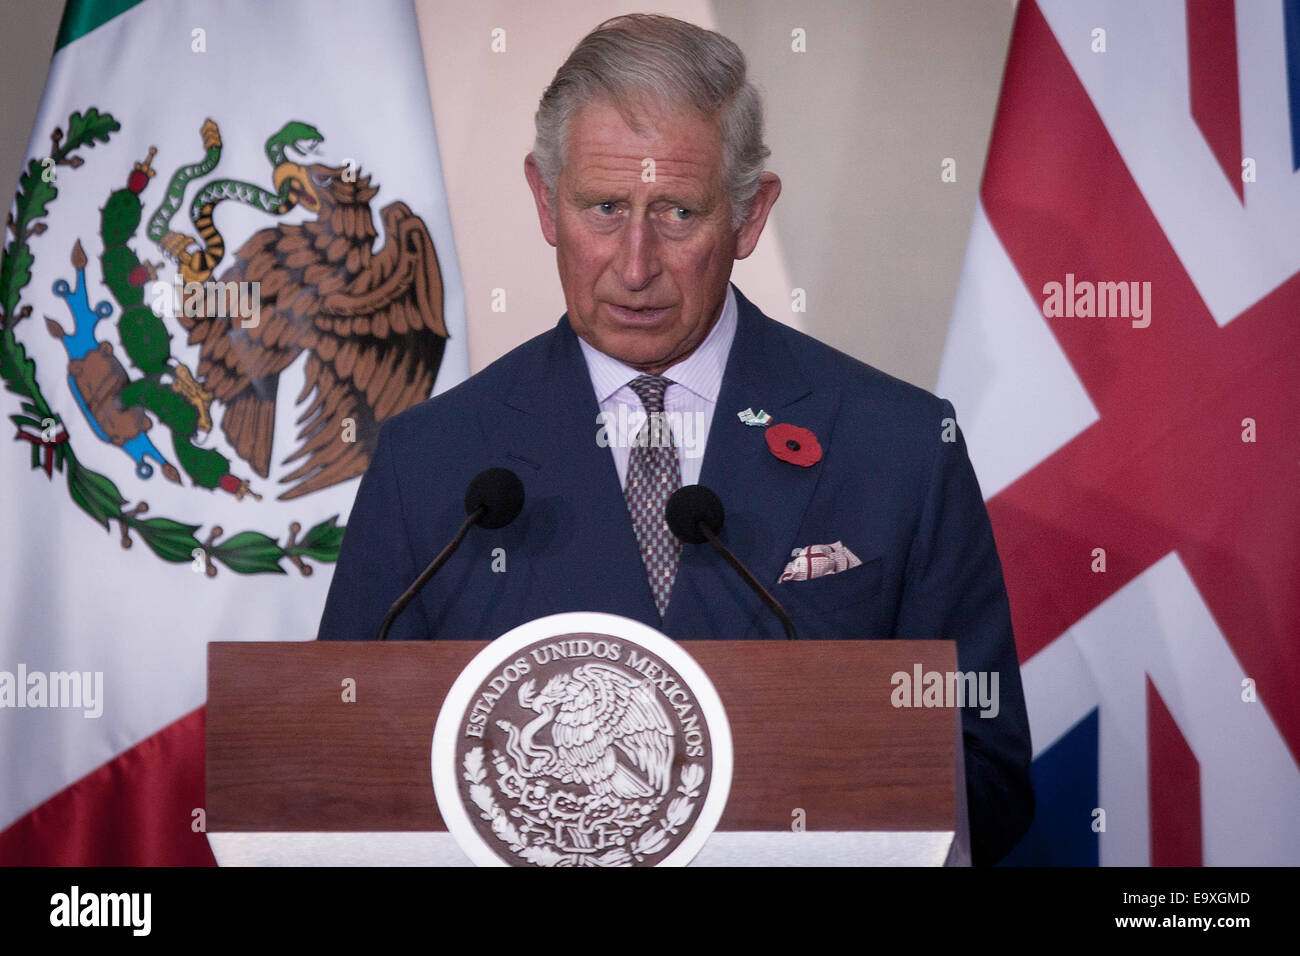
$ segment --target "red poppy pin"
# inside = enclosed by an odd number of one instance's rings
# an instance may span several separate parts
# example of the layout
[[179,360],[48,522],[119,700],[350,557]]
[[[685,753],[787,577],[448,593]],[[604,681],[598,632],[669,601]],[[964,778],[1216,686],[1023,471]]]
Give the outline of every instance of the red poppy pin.
[[816,436],[811,430],[783,423],[770,425],[765,431],[765,437],[770,451],[780,460],[803,467],[809,467],[821,460],[823,451]]

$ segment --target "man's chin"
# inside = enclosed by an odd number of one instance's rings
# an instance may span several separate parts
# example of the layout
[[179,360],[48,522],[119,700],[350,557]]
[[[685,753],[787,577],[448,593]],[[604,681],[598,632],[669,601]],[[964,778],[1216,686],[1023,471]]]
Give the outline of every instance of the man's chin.
[[679,360],[674,355],[673,344],[665,344],[644,334],[637,334],[633,332],[624,332],[620,334],[607,334],[594,341],[587,338],[588,343],[604,354],[647,374],[657,374]]

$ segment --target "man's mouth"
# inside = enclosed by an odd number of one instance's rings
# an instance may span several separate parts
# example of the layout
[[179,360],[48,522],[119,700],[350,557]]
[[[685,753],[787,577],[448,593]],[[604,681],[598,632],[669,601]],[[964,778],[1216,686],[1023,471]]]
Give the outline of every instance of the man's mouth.
[[611,303],[606,303],[608,309],[617,320],[633,324],[647,324],[655,322],[664,317],[669,311],[671,307],[643,308],[635,308],[622,306]]

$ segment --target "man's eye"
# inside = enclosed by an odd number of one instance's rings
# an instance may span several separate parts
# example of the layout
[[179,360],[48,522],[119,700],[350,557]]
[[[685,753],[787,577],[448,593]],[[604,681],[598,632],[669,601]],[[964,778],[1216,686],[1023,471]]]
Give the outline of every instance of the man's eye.
[[685,221],[691,217],[692,211],[685,207],[674,207],[670,213],[670,218],[676,222],[681,222]]
[[598,204],[595,208],[604,215],[612,215],[617,209],[616,203],[609,201]]

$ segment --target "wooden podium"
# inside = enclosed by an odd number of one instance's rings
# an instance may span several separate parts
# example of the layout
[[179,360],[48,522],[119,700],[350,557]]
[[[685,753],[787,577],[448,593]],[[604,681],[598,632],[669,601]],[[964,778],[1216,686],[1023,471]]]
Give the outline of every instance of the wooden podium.
[[[208,838],[221,865],[470,865],[441,820],[431,780],[431,742],[440,706],[454,679],[486,642],[378,642],[213,643],[209,645],[206,770]],[[947,641],[804,641],[686,641],[681,644],[710,677],[726,709],[734,742],[734,770],[729,798],[720,823],[692,865],[965,865],[969,860],[959,708],[893,707],[891,674],[956,670],[955,644]],[[350,680],[356,701],[343,701]]]

